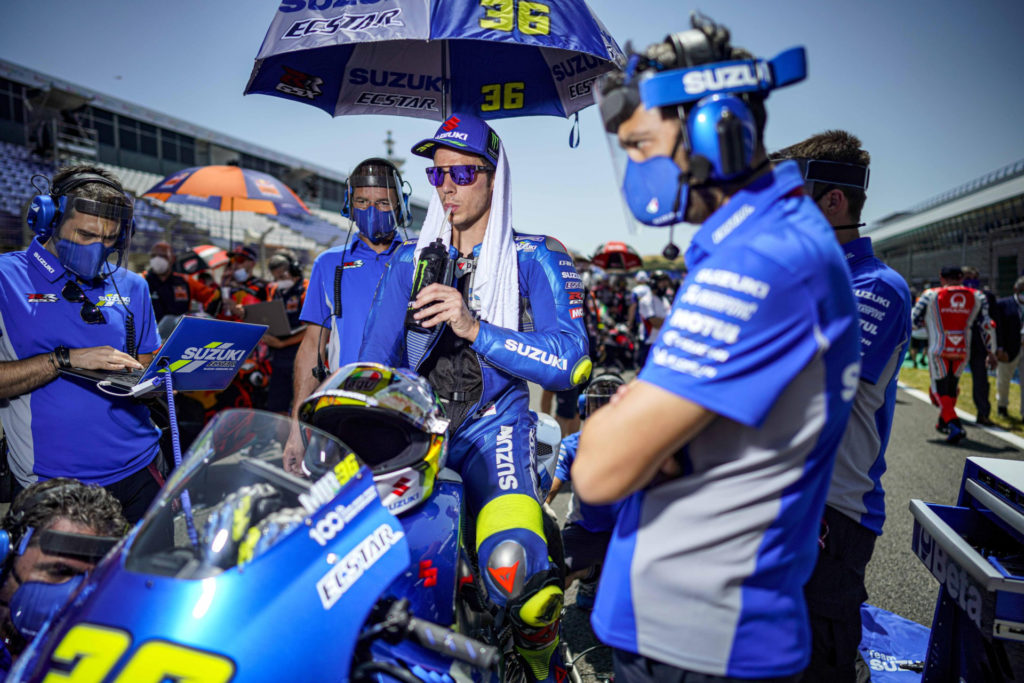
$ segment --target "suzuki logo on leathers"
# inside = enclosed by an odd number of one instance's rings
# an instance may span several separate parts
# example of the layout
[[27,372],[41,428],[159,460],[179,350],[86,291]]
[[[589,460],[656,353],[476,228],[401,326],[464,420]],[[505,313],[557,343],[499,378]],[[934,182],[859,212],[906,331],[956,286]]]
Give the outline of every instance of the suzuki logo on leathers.
[[501,426],[496,442],[495,456],[499,487],[505,491],[518,488],[518,481],[515,475],[515,466],[513,456],[513,426]]
[[567,370],[567,360],[550,353],[545,352],[541,349],[536,348],[511,339],[507,339],[504,345],[506,349],[517,353],[532,360],[538,361],[545,364],[560,370]]

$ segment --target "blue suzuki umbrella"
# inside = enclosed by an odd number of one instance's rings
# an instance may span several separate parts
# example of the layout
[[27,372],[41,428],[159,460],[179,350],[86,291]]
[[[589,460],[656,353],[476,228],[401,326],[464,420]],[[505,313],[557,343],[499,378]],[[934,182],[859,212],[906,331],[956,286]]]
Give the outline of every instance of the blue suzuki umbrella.
[[442,120],[452,111],[472,111],[487,119],[536,115],[569,116],[593,102],[592,88],[598,76],[625,63],[623,54],[609,33],[583,0],[536,2],[524,0],[333,0],[283,0],[264,40],[245,92],[283,97],[323,109],[334,116],[353,114],[384,114]]

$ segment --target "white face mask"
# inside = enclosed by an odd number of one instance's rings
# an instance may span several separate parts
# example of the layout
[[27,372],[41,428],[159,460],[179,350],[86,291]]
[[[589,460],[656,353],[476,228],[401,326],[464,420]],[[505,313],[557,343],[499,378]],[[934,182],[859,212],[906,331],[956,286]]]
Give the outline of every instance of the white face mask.
[[162,275],[168,272],[170,268],[170,264],[169,260],[161,256],[152,256],[150,260],[150,270],[158,275]]
[[249,276],[248,271],[244,268],[237,268],[233,273],[234,279],[238,282],[245,282]]
[[284,279],[282,280],[277,280],[276,283],[278,290],[283,292],[288,290],[294,285],[294,281],[289,279]]

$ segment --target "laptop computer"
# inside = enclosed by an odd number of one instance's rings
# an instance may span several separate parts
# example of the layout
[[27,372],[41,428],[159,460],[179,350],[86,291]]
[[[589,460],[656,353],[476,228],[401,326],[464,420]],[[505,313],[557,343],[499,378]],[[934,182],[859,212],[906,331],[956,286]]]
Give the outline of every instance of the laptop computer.
[[173,375],[173,387],[183,391],[206,390],[221,390],[227,387],[240,367],[267,330],[267,326],[205,318],[184,316],[179,322],[156,354],[151,364],[143,370],[125,371],[106,371],[75,368],[61,369],[63,374],[96,382],[97,387],[107,393],[128,396],[138,396],[156,388],[156,380],[166,371],[163,367],[165,358]]
[[292,329],[288,319],[283,300],[275,299],[270,301],[253,304],[245,306],[245,322],[250,323],[267,325],[269,334],[278,337],[286,337],[297,333],[305,329],[305,324]]

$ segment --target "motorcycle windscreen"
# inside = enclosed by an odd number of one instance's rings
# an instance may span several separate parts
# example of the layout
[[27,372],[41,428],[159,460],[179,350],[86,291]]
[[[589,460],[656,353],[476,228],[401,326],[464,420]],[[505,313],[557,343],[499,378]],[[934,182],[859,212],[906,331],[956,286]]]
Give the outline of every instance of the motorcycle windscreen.
[[[362,625],[377,598],[409,564],[408,548],[401,524],[381,504],[371,475],[346,445],[325,433],[279,415],[251,410],[223,411],[204,429],[141,523],[118,552],[98,567],[78,596],[40,636],[9,680],[38,680],[48,671],[75,672],[81,665],[105,669],[97,680],[292,680],[298,671],[307,680],[345,680]],[[286,446],[302,455],[312,449],[339,463],[315,483],[285,472],[282,459]]]

